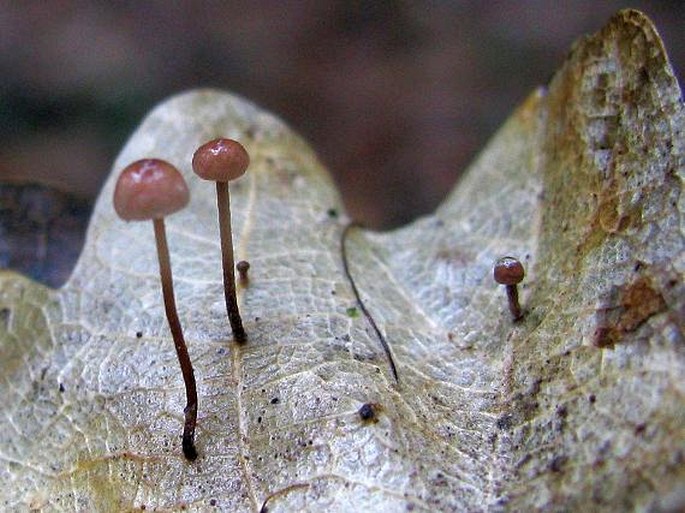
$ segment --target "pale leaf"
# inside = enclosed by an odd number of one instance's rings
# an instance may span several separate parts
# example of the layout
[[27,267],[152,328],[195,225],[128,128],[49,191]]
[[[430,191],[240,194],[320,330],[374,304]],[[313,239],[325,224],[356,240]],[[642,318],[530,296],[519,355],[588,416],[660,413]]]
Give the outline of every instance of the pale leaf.
[[[659,37],[647,18],[633,10],[617,14],[600,33],[580,41],[548,87],[537,91],[514,113],[435,214],[394,232],[382,234],[353,229],[347,241],[350,269],[367,307],[391,347],[401,379],[395,383],[380,342],[356,302],[341,259],[340,237],[346,222],[339,195],[310,148],[283,123],[240,98],[213,91],[190,92],[171,99],[150,113],[119,156],[95,209],[84,252],[68,284],[52,291],[9,272],[0,273],[0,358],[3,380],[0,426],[0,478],[3,509],[76,511],[191,510],[258,511],[267,498],[269,511],[576,511],[663,510],[683,506],[685,427],[684,283],[683,104]],[[181,167],[193,195],[189,208],[167,219],[177,301],[199,384],[198,460],[188,463],[179,450],[185,392],[163,310],[151,223],[124,223],[115,216],[111,201],[115,175],[128,163],[141,157],[162,157]],[[249,342],[240,348],[232,341],[224,309],[213,184],[195,178],[189,161],[197,145],[218,135],[243,140],[252,157],[251,169],[230,187],[237,258],[251,261],[250,281],[239,297]],[[492,263],[503,254],[520,257],[528,272],[520,291],[526,318],[512,324],[503,289],[492,281]],[[377,404],[377,422],[362,420],[358,412],[363,403]]]

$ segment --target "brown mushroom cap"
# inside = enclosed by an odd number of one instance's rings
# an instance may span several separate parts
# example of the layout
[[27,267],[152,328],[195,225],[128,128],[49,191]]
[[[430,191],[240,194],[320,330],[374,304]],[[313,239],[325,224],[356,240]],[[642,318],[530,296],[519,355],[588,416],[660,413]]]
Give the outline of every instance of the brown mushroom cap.
[[203,179],[221,182],[226,182],[238,178],[244,174],[249,164],[250,160],[249,155],[243,146],[235,140],[223,138],[219,138],[208,142],[199,147],[194,154],[192,161],[192,166],[195,173]]
[[157,159],[144,159],[135,162],[126,167],[120,175],[115,188],[113,200],[115,210],[120,217],[125,220],[146,220],[165,217],[185,207],[189,200],[189,191],[184,179],[180,172],[172,165],[165,161]]
[[506,256],[497,260],[493,273],[495,281],[500,284],[507,285],[515,285],[519,283],[523,280],[525,273],[523,266],[519,260],[513,257]]

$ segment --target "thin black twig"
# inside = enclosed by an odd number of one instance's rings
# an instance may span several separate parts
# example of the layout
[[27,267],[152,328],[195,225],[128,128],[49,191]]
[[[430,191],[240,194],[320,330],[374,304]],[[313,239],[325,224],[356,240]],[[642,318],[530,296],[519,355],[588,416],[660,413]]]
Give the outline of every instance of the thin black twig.
[[348,259],[346,249],[346,238],[351,229],[356,227],[361,228],[360,224],[355,222],[351,222],[344,229],[341,236],[341,252],[344,272],[351,286],[359,306],[364,315],[379,339],[388,359],[391,370],[397,383],[399,383],[399,379],[397,369],[389,346],[385,338],[362,300],[349,268]]

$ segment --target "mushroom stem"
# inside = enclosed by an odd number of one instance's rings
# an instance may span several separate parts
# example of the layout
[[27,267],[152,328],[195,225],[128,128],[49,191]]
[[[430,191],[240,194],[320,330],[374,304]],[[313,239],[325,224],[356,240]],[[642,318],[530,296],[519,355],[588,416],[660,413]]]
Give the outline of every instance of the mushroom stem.
[[247,340],[247,335],[244,329],[237,302],[234,269],[234,259],[232,243],[231,224],[230,201],[228,182],[222,181],[217,181],[216,186],[222,256],[224,287],[226,306],[229,320],[235,340],[239,343],[245,343]]
[[162,289],[166,315],[185,383],[187,404],[184,410],[185,421],[182,442],[183,453],[188,460],[193,461],[198,457],[194,442],[198,403],[196,383],[193,368],[182,332],[180,321],[178,317],[174,296],[172,276],[169,253],[165,230],[164,218],[154,218],[153,221],[159,264]]
[[522,318],[522,311],[519,302],[517,285],[506,285],[505,288],[508,300],[510,312],[514,321],[516,321]]

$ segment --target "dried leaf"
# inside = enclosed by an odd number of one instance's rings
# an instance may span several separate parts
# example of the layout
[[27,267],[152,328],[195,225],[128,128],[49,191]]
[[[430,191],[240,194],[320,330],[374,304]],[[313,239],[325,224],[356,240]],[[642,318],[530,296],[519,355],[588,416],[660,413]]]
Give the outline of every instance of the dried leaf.
[[[118,221],[111,204],[114,175],[107,183],[98,202],[81,259],[70,281],[59,290],[47,289],[12,273],[0,273],[0,357],[5,384],[0,431],[4,509],[119,511],[141,508],[258,511],[266,500],[270,511],[666,510],[683,506],[685,436],[683,326],[685,299],[683,280],[683,104],[659,37],[648,20],[637,11],[622,11],[600,32],[579,42],[548,88],[535,92],[502,128],[437,213],[389,234],[351,230],[346,246],[351,271],[364,302],[392,349],[401,380],[396,385],[376,335],[358,307],[341,261],[340,238],[344,224],[339,196],[311,150],[282,123],[242,99],[211,91],[192,92],[171,99],[150,114],[121,153],[113,171],[140,157],[156,156],[180,165],[190,184],[191,207],[167,220],[180,313],[199,383],[198,461],[188,464],[181,455],[182,383],[161,303],[151,225]],[[244,140],[254,164],[231,189],[237,258],[251,261],[250,284],[239,292],[249,343],[239,347],[231,342],[223,302],[213,187],[193,177],[189,163],[193,151],[202,141],[220,135]],[[519,324],[510,322],[503,291],[492,281],[492,263],[505,253],[520,257],[528,270],[520,295],[527,315]]]

